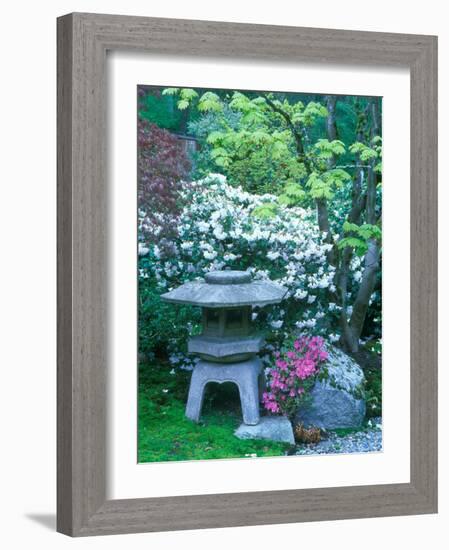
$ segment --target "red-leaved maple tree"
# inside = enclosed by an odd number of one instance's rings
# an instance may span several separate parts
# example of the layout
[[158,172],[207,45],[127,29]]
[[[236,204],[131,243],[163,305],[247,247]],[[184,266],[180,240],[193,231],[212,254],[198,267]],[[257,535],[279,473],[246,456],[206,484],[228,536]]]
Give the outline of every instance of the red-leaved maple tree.
[[162,244],[170,239],[176,232],[178,215],[180,210],[179,191],[183,183],[187,181],[188,176],[191,165],[183,146],[178,137],[165,130],[145,120],[139,119],[138,124],[138,192],[139,208],[145,215],[141,228],[146,241]]

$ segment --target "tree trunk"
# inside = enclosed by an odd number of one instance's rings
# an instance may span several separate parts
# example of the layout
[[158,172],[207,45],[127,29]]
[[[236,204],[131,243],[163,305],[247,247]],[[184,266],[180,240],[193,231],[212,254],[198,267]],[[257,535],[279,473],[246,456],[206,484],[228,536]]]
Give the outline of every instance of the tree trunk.
[[[350,256],[347,265],[343,258],[339,269],[341,273],[339,280],[339,295],[342,296],[340,304],[342,308],[340,322],[342,332],[340,342],[343,348],[350,352],[357,352],[359,348],[359,342],[369,305],[369,301],[377,283],[380,264],[380,245],[374,240],[369,240],[368,245],[368,250],[365,256],[365,264],[360,285],[353,304],[352,313],[348,321],[346,296],[349,272],[349,266]],[[348,217],[349,221],[358,225],[362,224],[362,213],[364,213],[365,222],[374,225],[376,221],[376,187],[377,183],[374,168],[375,161],[371,161],[366,173],[366,193],[363,189],[365,171],[360,165],[353,181],[352,198],[352,207]],[[359,112],[359,116],[357,132],[357,140],[363,142],[366,135],[368,122],[366,114],[371,117],[370,140],[381,132],[379,104],[377,99],[373,99],[365,112]]]
[[[342,309],[340,318],[341,336],[340,343],[347,350],[351,352],[358,351],[360,338],[363,328],[370,299],[376,285],[379,268],[380,245],[372,239],[368,244],[368,250],[365,256],[365,266],[360,285],[353,306],[350,321],[347,314],[348,308],[347,297],[350,263],[353,253],[352,249],[348,247],[341,251],[335,245],[328,255],[328,261],[337,268],[335,278],[336,292],[333,296],[338,302]],[[347,220],[360,226],[364,216],[366,223],[376,224],[376,176],[374,172],[374,161],[367,170],[359,162],[353,182],[352,195],[352,206]],[[365,110],[359,107],[357,129],[357,141],[363,142],[369,140],[368,131],[372,140],[375,135],[380,135],[380,111],[377,99],[373,99]],[[295,127],[290,116],[267,96],[264,96],[271,109],[283,117],[294,138],[299,161],[304,163],[309,174],[313,169],[305,154],[303,136],[300,129]],[[337,96],[326,96],[326,103],[328,114],[326,121],[327,138],[330,142],[338,138],[338,129],[336,123],[336,112]],[[316,204],[318,225],[321,232],[326,233],[326,242],[333,243],[326,199],[316,199]],[[335,165],[335,158],[330,158],[328,164],[329,169]],[[368,117],[371,117],[371,125],[368,124]],[[366,178],[366,192],[364,188],[364,182]]]
[[[316,199],[317,217],[319,228],[321,232],[326,233],[325,242],[329,244],[333,244],[333,239],[329,219],[327,200],[323,198],[324,199]],[[326,96],[326,106],[328,113],[326,121],[327,136],[329,141],[337,140],[338,132],[336,122],[336,112],[337,96]],[[338,261],[338,251],[334,245],[327,255],[329,261],[332,265],[336,265]],[[328,160],[328,170],[335,166],[335,158],[333,157]]]
[[380,248],[379,244],[374,240],[370,240],[368,244],[368,250],[365,257],[365,266],[360,285],[353,307],[351,318],[349,323],[349,327],[351,334],[350,340],[352,349],[349,350],[353,352],[358,351],[358,344],[363,328],[367,312],[369,305],[369,301],[376,285],[379,268]]
[[338,139],[338,134],[336,122],[336,110],[337,96],[326,96],[326,106],[328,113],[327,119],[326,120],[326,124],[328,140],[331,141]]

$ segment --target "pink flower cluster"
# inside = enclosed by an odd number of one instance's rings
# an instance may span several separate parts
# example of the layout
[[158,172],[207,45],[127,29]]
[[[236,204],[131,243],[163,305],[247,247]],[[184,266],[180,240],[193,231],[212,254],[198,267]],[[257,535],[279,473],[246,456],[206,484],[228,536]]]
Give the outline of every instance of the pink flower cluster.
[[291,415],[295,412],[304,396],[313,384],[315,375],[319,372],[320,365],[327,360],[328,355],[325,349],[325,343],[323,338],[316,336],[312,337],[302,336],[293,342],[293,349],[276,353],[274,365],[268,373],[268,382],[269,390],[263,394],[263,406],[272,413]]

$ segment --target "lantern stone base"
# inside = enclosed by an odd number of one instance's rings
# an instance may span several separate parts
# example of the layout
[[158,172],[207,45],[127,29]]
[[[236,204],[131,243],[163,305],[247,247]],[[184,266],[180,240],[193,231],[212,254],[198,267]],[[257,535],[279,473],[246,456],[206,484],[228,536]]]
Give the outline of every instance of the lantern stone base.
[[288,443],[294,446],[295,442],[293,430],[291,422],[285,417],[281,416],[266,416],[260,418],[260,422],[255,426],[249,426],[243,423],[234,433],[235,436],[241,439],[263,439]]
[[219,383],[232,382],[238,386],[244,423],[248,425],[254,425],[258,424],[260,418],[259,411],[259,404],[261,396],[265,383],[261,361],[258,357],[254,357],[248,360],[236,363],[219,364],[203,360],[199,361],[193,370],[186,409],[186,417],[198,423],[201,413],[205,388],[209,382],[215,382]]

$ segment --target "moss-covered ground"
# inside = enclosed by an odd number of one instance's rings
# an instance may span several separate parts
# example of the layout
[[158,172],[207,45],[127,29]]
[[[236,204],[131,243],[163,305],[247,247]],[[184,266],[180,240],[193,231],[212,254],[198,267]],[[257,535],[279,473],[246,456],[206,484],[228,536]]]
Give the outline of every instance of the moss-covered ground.
[[241,414],[238,391],[234,384],[208,384],[204,401],[201,422],[197,424],[187,419],[184,415],[189,382],[191,373],[172,369],[165,362],[155,364],[145,363],[139,367],[138,462],[176,461],[204,459],[237,458],[285,455],[289,448],[288,444],[259,440],[241,440],[232,435],[241,422]]

